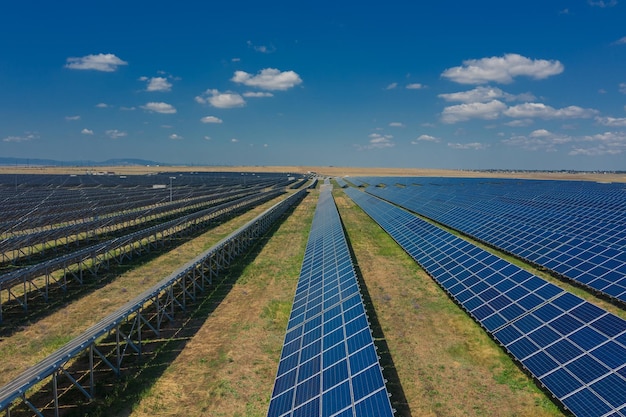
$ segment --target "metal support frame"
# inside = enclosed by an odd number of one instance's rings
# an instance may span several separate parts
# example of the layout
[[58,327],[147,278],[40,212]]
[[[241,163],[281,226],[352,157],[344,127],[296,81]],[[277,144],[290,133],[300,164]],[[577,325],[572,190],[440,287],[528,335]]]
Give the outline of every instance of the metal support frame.
[[[218,218],[229,213],[245,209],[279,195],[280,192],[255,194],[253,198],[247,197],[213,208],[178,219],[134,233],[124,238],[114,239],[103,244],[98,244],[93,247],[80,250],[74,255],[70,254],[61,257],[57,263],[50,261],[14,272],[0,277],[0,303],[0,323],[3,318],[3,306],[1,294],[3,290],[7,292],[6,302],[11,301],[12,297],[21,305],[25,312],[28,308],[28,298],[33,286],[43,297],[48,303],[50,293],[49,289],[51,285],[58,285],[64,292],[67,288],[67,278],[71,278],[80,285],[84,285],[85,271],[96,277],[100,269],[109,270],[111,260],[118,264],[149,252],[151,246],[158,247],[164,247],[180,237],[184,237],[202,229]],[[23,285],[23,295],[18,298],[11,290],[11,286]],[[37,287],[33,281],[40,277],[44,277],[43,288]],[[57,280],[51,274],[55,271],[62,271],[61,277]]]
[[[32,227],[28,230],[19,230],[9,234],[9,238],[0,243],[1,263],[8,263],[16,264],[37,254],[44,254],[48,249],[48,245],[54,253],[61,247],[80,246],[82,242],[96,241],[97,236],[105,236],[113,231],[126,229],[160,218],[164,219],[184,213],[202,210],[208,207],[234,200],[246,196],[252,195],[257,190],[252,189],[244,191],[238,190],[215,194],[213,189],[208,195],[202,195],[186,199],[180,199],[173,203],[146,204],[143,200],[131,201],[125,200],[117,205],[107,206],[106,210],[111,211],[108,215],[93,215],[90,207],[88,215],[85,211],[84,203],[80,200],[70,203],[68,207],[51,209],[57,211],[55,219],[41,215],[37,218],[51,223],[40,227]],[[30,223],[34,219],[28,219]]]
[[[25,404],[37,415],[42,415],[38,407],[32,404],[25,395],[27,391],[47,378],[51,378],[55,417],[59,412],[58,376],[63,375],[89,400],[95,397],[94,368],[99,364],[103,364],[119,376],[122,372],[123,359],[132,351],[141,359],[144,338],[143,331],[144,326],[159,338],[165,320],[172,322],[177,309],[184,312],[187,306],[187,299],[195,300],[197,291],[202,292],[220,272],[230,266],[231,262],[246,251],[253,242],[270,228],[273,223],[290,207],[300,201],[307,192],[303,189],[267,210],[259,216],[221,241],[149,290],[128,303],[118,311],[112,314],[27,371],[5,386],[0,389],[0,411],[5,411],[8,416],[15,401],[20,400]],[[82,363],[74,360],[84,355],[88,355],[88,365],[84,372],[89,374],[89,385],[86,389],[80,382],[69,373],[67,363],[78,366]],[[104,353],[97,343],[108,336],[114,336],[114,346],[109,354]],[[95,357],[101,361],[96,364]]]

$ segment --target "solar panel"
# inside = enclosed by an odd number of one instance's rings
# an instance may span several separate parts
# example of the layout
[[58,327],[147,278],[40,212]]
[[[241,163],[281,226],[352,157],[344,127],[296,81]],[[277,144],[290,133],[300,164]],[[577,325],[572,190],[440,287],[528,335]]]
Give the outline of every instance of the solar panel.
[[344,188],[348,186],[348,185],[344,179],[339,177],[336,177],[334,178],[337,183],[339,187]]
[[420,186],[395,187],[399,178],[377,178],[375,182],[366,178],[366,182],[387,185],[383,187],[367,187],[368,192],[449,226],[531,262],[544,266],[561,275],[626,303],[626,191],[622,184],[602,184],[591,182],[514,180],[498,179],[416,178],[404,181],[420,182]]
[[302,265],[268,413],[269,417],[290,416],[394,416],[379,362],[341,222],[331,194],[332,186],[324,185],[321,190]]
[[626,321],[546,281],[416,217],[407,222],[404,210],[354,189],[345,189],[346,193],[397,241],[442,287],[453,298],[513,356],[568,408],[577,416],[602,416],[610,412],[626,413],[626,391],[616,389],[626,386]]

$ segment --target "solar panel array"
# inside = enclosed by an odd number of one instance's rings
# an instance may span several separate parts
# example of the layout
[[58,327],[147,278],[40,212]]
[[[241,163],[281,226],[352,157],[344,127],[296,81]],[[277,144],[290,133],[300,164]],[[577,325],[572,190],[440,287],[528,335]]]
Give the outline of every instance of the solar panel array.
[[[528,261],[545,267],[561,275],[626,303],[626,187],[622,184],[600,184],[591,182],[430,178],[413,178],[401,180],[397,178],[368,179],[373,184],[386,183],[386,187],[369,186],[367,191],[504,250]],[[393,186],[399,181],[406,181],[403,187]]]
[[288,326],[268,413],[269,417],[290,416],[296,417],[329,416],[365,416],[379,417],[394,416],[377,355],[355,273],[339,216],[331,194],[332,186],[322,186],[307,245]]
[[344,188],[348,186],[348,184],[343,179],[339,177],[336,177],[334,178],[337,183],[339,187]]
[[578,416],[626,416],[626,321],[516,266],[397,207],[349,187],[345,192],[382,227],[489,333],[558,399],[566,407]]
[[[92,317],[96,323],[36,364],[15,375],[17,369],[3,369],[5,379],[10,381],[0,388],[0,414],[5,415],[21,415],[21,405],[27,406],[31,415],[60,415],[60,410],[74,409],[77,416],[80,411],[80,404],[85,400],[68,393],[67,381],[90,401],[96,393],[95,374],[101,375],[110,369],[118,376],[127,369],[126,358],[143,356],[146,332],[155,334],[156,338],[148,337],[150,344],[169,341],[161,333],[165,325],[171,329],[184,325],[185,320],[173,320],[178,311],[187,311],[189,304],[198,301],[201,292],[208,288],[222,271],[229,266],[271,227],[293,205],[299,203],[306,193],[304,189],[291,194],[286,198],[275,204],[157,283],[121,305],[116,311],[102,318],[98,318],[101,309],[95,308]],[[60,399],[69,400],[74,406],[60,405]],[[57,382],[62,373],[66,377],[60,388]],[[89,356],[93,360],[76,360]]]

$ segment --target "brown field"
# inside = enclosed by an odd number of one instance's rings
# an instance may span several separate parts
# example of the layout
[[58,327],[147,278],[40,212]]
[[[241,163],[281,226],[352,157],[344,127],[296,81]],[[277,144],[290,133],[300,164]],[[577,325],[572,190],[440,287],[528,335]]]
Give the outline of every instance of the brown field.
[[495,172],[464,170],[407,168],[349,167],[319,166],[172,166],[123,166],[101,167],[28,167],[0,166],[0,174],[22,173],[57,174],[84,174],[88,172],[110,172],[123,175],[139,175],[157,172],[277,172],[306,174],[312,172],[325,176],[421,176],[509,178],[568,180],[585,180],[603,182],[626,182],[626,174],[578,173],[556,172]]
[[[336,188],[334,195],[353,252],[365,299],[397,416],[429,417],[446,416],[566,416],[479,326],[454,303],[402,249],[340,190]],[[281,224],[232,271],[207,299],[191,316],[168,348],[177,354],[157,354],[140,369],[129,371],[122,390],[90,407],[89,416],[265,416],[268,407],[285,331],[318,193],[313,190]],[[0,340],[0,358],[12,358],[10,363],[5,360],[0,385],[52,351],[130,298],[161,279],[261,211],[261,207],[217,227],[155,259],[140,265],[55,313],[23,326],[12,335]],[[435,176],[504,176],[475,172],[407,169],[371,169],[324,167],[205,167],[202,171],[313,172],[328,176],[386,175]],[[581,179],[597,181],[626,181],[624,176],[536,173],[537,178]],[[85,173],[85,168],[25,168],[17,170],[22,173]],[[100,169],[126,175],[147,173],[146,167],[113,167]],[[161,171],[200,171],[198,167],[149,167]],[[0,173],[16,172],[15,168],[3,167]]]

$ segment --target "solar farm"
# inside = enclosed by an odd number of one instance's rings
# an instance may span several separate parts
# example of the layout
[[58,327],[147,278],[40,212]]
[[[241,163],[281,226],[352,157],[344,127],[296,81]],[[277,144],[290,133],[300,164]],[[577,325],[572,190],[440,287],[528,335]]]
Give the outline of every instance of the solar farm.
[[[623,183],[489,178],[393,177],[340,177],[320,179],[297,174],[259,173],[179,173],[121,176],[0,174],[0,354],[5,368],[0,375],[0,410],[8,415],[137,415],[402,416],[477,415],[626,416],[626,187]],[[140,271],[167,256],[168,262]],[[134,269],[139,275],[124,282]]]

